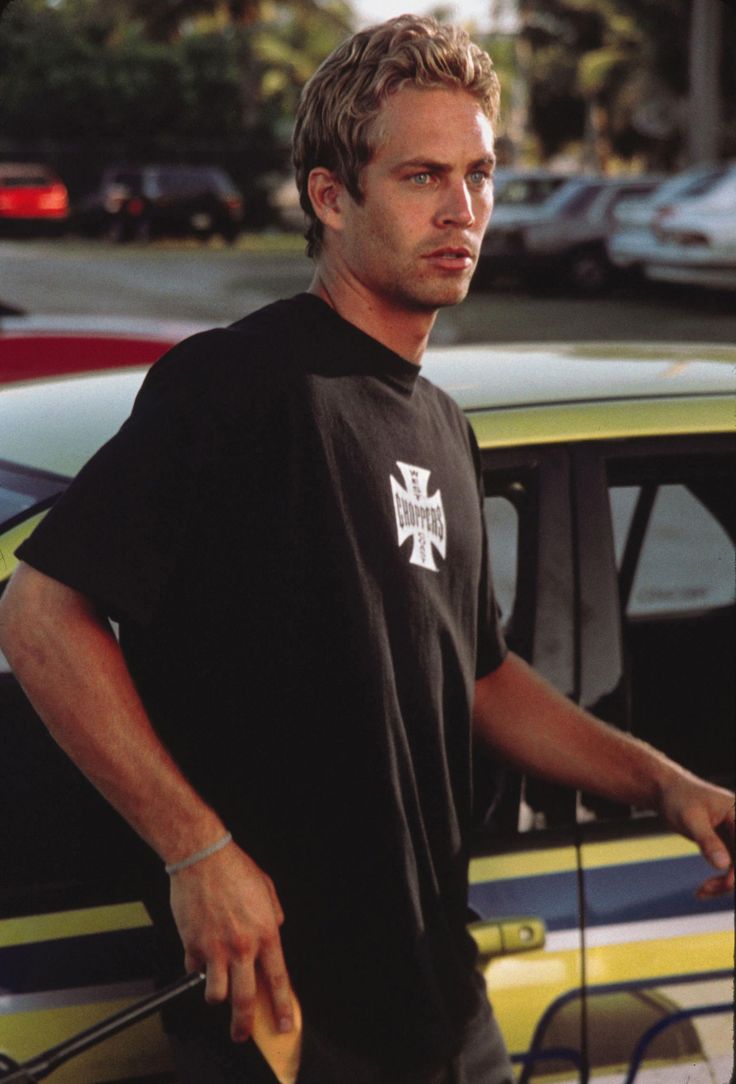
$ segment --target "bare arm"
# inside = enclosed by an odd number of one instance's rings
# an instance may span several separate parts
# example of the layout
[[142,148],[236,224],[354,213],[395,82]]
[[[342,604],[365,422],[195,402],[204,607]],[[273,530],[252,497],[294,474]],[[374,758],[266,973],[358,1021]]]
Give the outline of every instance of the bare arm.
[[[195,792],[159,740],[145,712],[112,631],[87,598],[26,565],[18,567],[0,603],[0,646],[49,731],[80,769],[166,863],[177,862],[221,838],[226,830],[216,813]],[[252,1027],[256,993],[256,961],[269,990],[278,1027],[285,1032],[293,1026],[292,1000],[278,932],[283,916],[271,879],[233,842],[217,853],[171,877],[171,906],[184,945],[186,969],[207,968],[206,1000],[232,1002],[232,1038],[247,1039]]]
[[705,856],[723,874],[706,882],[700,890],[703,896],[733,890],[734,876],[732,856],[722,840],[727,840],[733,853],[734,829],[734,797],[730,792],[699,779],[650,746],[599,721],[570,702],[512,652],[498,669],[476,683],[474,728],[508,762],[525,771],[552,781],[594,792],[619,802],[660,811],[674,829],[696,842]]

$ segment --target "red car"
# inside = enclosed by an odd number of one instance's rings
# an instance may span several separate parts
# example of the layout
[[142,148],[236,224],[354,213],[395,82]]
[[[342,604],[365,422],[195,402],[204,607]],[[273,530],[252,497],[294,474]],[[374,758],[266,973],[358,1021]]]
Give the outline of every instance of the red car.
[[59,178],[45,166],[35,163],[14,163],[0,162],[0,225],[58,225],[67,222],[70,213],[68,189]]
[[115,317],[53,317],[16,316],[0,320],[0,384],[65,374],[150,365],[178,341],[208,326],[189,321]]

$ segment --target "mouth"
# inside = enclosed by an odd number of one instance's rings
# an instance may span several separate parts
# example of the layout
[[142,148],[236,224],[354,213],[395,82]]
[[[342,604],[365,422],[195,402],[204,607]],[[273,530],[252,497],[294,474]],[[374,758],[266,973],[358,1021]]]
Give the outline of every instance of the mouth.
[[428,253],[424,258],[438,266],[443,266],[453,270],[464,270],[474,265],[474,256],[470,249],[464,246],[445,246]]

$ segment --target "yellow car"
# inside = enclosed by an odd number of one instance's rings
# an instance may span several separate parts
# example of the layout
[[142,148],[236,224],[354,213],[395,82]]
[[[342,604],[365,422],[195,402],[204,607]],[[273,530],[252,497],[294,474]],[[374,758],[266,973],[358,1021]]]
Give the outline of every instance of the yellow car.
[[[509,643],[566,694],[614,724],[638,734],[707,778],[733,785],[734,669],[734,348],[724,346],[601,344],[572,346],[456,347],[429,351],[423,371],[460,401],[474,427],[482,450],[495,580]],[[521,1083],[595,1081],[599,1084],[728,1084],[733,1073],[733,910],[730,898],[699,901],[694,892],[709,871],[693,846],[668,832],[655,816],[505,772],[478,752],[475,850],[468,905],[482,970]],[[2,838],[0,904],[0,1052],[18,1064],[148,991],[151,983],[151,932],[133,880],[118,874],[148,860],[143,850],[56,750],[6,669],[0,672]],[[7,385],[0,390],[0,582],[13,572],[14,552],[80,465],[125,418],[145,370],[134,369]],[[59,1069],[55,1082],[174,1081],[160,1024],[154,1017]]]

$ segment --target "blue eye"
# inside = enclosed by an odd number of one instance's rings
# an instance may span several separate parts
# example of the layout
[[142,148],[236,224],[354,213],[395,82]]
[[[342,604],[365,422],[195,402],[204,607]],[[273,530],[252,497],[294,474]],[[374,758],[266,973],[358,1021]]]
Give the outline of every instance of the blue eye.
[[420,187],[425,187],[429,182],[431,178],[431,174],[426,171],[414,174],[411,179],[414,184]]
[[469,175],[469,180],[474,185],[481,186],[486,180],[490,180],[488,174],[482,170],[474,170]]

